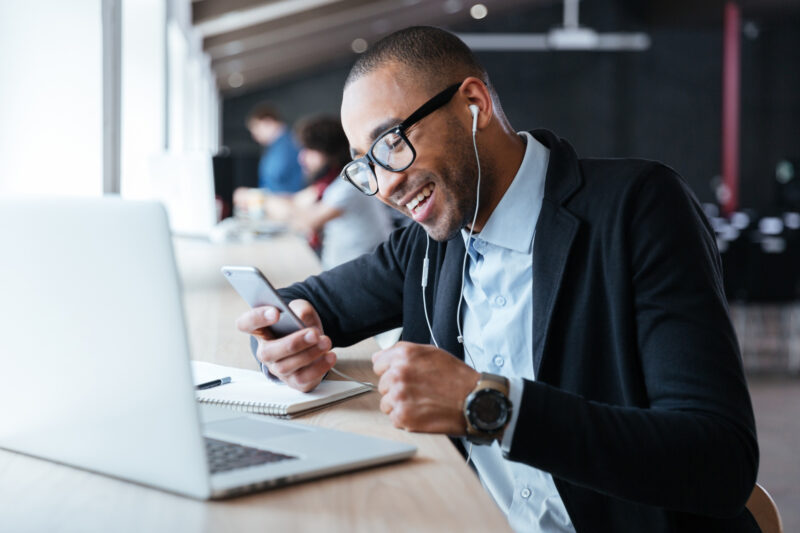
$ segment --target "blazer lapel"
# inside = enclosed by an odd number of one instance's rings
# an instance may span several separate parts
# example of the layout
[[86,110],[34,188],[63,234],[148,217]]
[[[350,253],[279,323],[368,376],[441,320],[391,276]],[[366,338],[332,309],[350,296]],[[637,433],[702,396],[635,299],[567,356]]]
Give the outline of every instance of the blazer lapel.
[[456,237],[448,241],[438,281],[434,288],[433,318],[432,327],[436,340],[441,348],[463,360],[463,347],[457,340],[458,335],[457,322],[460,318],[456,316],[461,290],[461,278],[462,264],[465,248],[460,232]]
[[570,249],[580,223],[574,216],[546,201],[544,201],[537,225],[533,256],[533,336],[534,377],[538,380],[545,345],[551,322],[551,317],[562,281]]
[[536,130],[529,132],[551,150],[546,176],[544,200],[537,224],[533,256],[533,339],[534,377],[538,379],[551,322],[551,316],[557,299],[570,250],[580,223],[578,219],[562,206],[582,185],[582,178],[576,153],[570,145],[547,130]]

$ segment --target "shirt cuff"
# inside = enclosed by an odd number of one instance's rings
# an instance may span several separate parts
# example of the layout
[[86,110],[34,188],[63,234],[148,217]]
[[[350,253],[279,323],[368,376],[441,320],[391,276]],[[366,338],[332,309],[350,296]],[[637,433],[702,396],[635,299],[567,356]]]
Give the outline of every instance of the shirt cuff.
[[510,453],[511,444],[513,440],[513,436],[516,426],[520,409],[519,408],[521,402],[524,385],[522,378],[509,378],[509,399],[511,403],[511,410],[512,412],[510,420],[505,429],[501,442],[501,449],[504,454]]

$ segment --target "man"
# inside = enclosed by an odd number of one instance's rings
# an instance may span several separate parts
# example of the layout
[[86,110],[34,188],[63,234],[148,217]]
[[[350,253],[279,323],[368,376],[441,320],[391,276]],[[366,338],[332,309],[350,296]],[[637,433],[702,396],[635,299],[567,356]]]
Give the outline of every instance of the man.
[[[282,291],[308,328],[279,340],[263,329],[276,321],[275,309],[256,309],[239,318],[239,329],[258,336],[257,355],[267,369],[292,386],[306,391],[314,387],[337,360],[330,347],[350,344],[382,330],[403,324],[402,342],[373,356],[383,410],[400,429],[465,436],[475,444],[470,456],[484,484],[517,531],[758,531],[744,505],[756,481],[758,454],[752,409],[722,288],[719,261],[708,225],[687,185],[669,168],[650,161],[579,159],[567,143],[546,130],[518,133],[507,122],[487,75],[461,40],[442,30],[422,27],[404,29],[378,42],[356,62],[345,84],[341,118],[355,159],[343,172],[352,182],[418,222],[396,233],[375,252]],[[427,235],[434,240],[426,254]]]
[[[263,103],[248,114],[246,124],[254,140],[266,149],[259,162],[258,173],[259,189],[265,192],[276,193],[294,193],[305,187],[302,169],[298,161],[298,149],[288,127],[281,119],[275,109]],[[243,187],[234,190],[234,204],[240,208],[246,208],[251,203],[260,203],[261,195],[259,190]]]
[[348,142],[338,118],[327,116],[314,116],[299,121],[295,128],[295,135],[301,147],[298,159],[310,186],[294,195],[268,195],[264,203],[268,217],[287,223],[291,228],[308,234],[310,245],[319,253],[323,269],[329,269],[373,250],[388,237],[393,227],[388,209],[359,191],[344,180],[337,180],[344,165],[350,161]]

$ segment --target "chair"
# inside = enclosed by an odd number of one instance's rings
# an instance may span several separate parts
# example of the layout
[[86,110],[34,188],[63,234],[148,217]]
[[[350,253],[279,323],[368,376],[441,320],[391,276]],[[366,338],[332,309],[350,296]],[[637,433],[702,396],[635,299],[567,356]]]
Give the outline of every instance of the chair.
[[777,506],[772,498],[764,488],[757,483],[746,504],[747,508],[753,516],[763,533],[783,533],[783,526]]

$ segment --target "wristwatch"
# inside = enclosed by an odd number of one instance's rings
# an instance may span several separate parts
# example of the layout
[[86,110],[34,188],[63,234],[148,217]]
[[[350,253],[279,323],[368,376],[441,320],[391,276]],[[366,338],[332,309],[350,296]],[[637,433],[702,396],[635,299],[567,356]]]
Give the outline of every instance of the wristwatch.
[[473,390],[465,399],[463,408],[467,429],[466,439],[473,443],[482,445],[489,444],[501,435],[511,416],[512,405],[508,398],[509,390],[509,380],[503,376],[487,373],[481,373],[481,377]]

